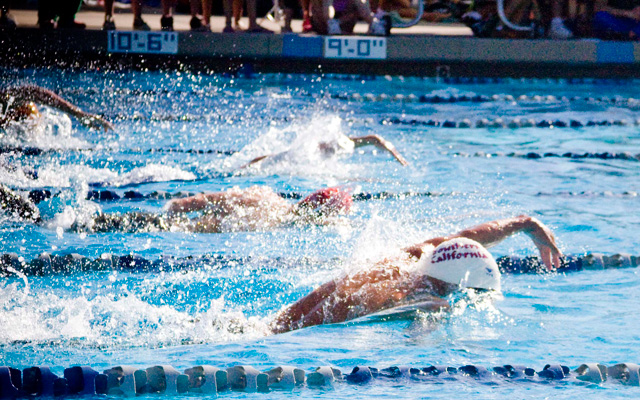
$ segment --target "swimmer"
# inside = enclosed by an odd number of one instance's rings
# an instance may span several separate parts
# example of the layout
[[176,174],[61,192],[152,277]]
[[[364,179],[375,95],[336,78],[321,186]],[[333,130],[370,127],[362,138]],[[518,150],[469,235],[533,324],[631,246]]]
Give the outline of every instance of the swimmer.
[[[341,322],[408,303],[420,301],[422,309],[435,312],[448,309],[448,302],[441,298],[462,287],[500,291],[500,273],[493,258],[483,246],[491,246],[514,234],[521,232],[527,234],[534,242],[546,267],[551,270],[560,266],[561,253],[549,228],[533,217],[522,215],[517,217],[485,223],[459,232],[447,237],[437,237],[404,249],[405,254],[398,259],[381,261],[371,269],[334,280],[324,284],[279,313],[271,326],[273,333],[281,333],[315,325]],[[463,247],[468,254],[459,259],[451,260],[452,250],[461,253]]]
[[34,85],[23,86],[0,89],[0,128],[6,127],[10,122],[15,121],[17,122],[36,117],[39,115],[37,104],[48,106],[57,109],[77,118],[80,123],[87,127],[106,130],[113,129],[112,125],[101,117],[97,115],[91,114],[83,111],[76,106],[63,99],[50,90]]
[[[233,188],[225,191],[197,195],[170,201],[166,206],[166,214],[159,214],[144,212],[112,213],[102,213],[95,216],[87,223],[72,227],[75,231],[108,232],[114,231],[127,232],[156,231],[185,231],[207,233],[266,230],[280,227],[291,224],[327,224],[330,218],[348,213],[352,204],[351,194],[339,188],[325,188],[315,192],[296,203],[291,203],[280,196],[267,186],[253,186],[245,189]],[[0,206],[10,212],[32,222],[41,222],[36,206],[0,184],[1,192],[11,201],[0,201]],[[202,212],[200,216],[190,219],[186,214],[194,212]]]
[[33,202],[24,198],[0,183],[0,207],[6,210],[15,217],[18,217],[31,222],[38,223],[42,222],[39,210]]
[[[394,145],[390,142],[378,135],[370,135],[350,138],[342,134],[338,139],[327,142],[318,142],[318,152],[325,158],[329,158],[339,154],[351,154],[355,149],[363,146],[372,145],[391,154],[402,166],[407,166],[408,162],[404,158],[396,149]],[[265,155],[255,158],[241,168],[247,167],[268,159],[276,159],[285,156],[290,151],[285,151],[280,153]]]

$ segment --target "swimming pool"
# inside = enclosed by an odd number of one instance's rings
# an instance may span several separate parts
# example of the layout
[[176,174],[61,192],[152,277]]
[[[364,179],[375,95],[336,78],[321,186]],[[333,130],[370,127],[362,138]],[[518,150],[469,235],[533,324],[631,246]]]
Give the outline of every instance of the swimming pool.
[[[52,70],[3,70],[8,84],[35,83],[52,89],[88,111],[105,114],[116,126],[116,132],[90,131],[53,110],[45,110],[39,124],[9,127],[2,134],[2,146],[44,149],[38,156],[3,152],[0,182],[16,189],[48,188],[57,196],[39,205],[47,223],[38,227],[0,215],[1,252],[15,252],[29,261],[43,252],[99,257],[103,253],[140,255],[149,259],[209,254],[228,258],[232,262],[206,262],[189,271],[136,273],[113,271],[36,276],[3,278],[0,287],[0,364],[19,368],[50,364],[58,374],[71,365],[89,365],[99,370],[118,365],[149,366],[168,363],[181,370],[201,363],[224,367],[245,363],[263,370],[279,365],[295,365],[308,371],[317,366],[332,365],[348,373],[355,365],[394,366],[525,364],[538,370],[550,362],[576,367],[584,362],[637,362],[638,323],[633,314],[640,304],[636,269],[620,269],[562,274],[504,276],[502,300],[475,304],[458,301],[451,315],[410,321],[373,322],[365,320],[308,328],[281,335],[267,335],[267,325],[275,313],[318,285],[342,273],[362,267],[409,244],[492,219],[529,213],[553,228],[565,254],[637,252],[639,169],[635,157],[575,157],[563,155],[640,153],[639,105],[633,98],[637,81],[455,80],[388,77],[284,75],[227,76],[169,72],[58,71]],[[352,214],[329,226],[291,226],[265,232],[202,234],[163,232],[91,234],[68,231],[73,222],[95,213],[132,210],[162,211],[164,193],[193,193],[256,185],[270,185],[276,192],[305,195],[320,187],[340,185],[365,194],[391,193],[398,196],[357,201]],[[478,397],[588,397],[629,398],[639,390],[610,381],[601,385],[503,383],[497,385],[458,380],[436,385],[408,381],[338,386],[329,393],[300,387],[290,394],[301,397]],[[321,160],[309,154],[304,144],[342,133],[350,136],[377,133],[392,141],[412,165],[403,168],[389,157],[366,148],[351,156]],[[516,236],[491,249],[494,256],[536,254],[528,238]],[[136,191],[146,196],[141,200],[87,201],[89,190]],[[291,157],[250,169],[238,169],[252,158],[292,147]],[[513,119],[555,122],[554,127],[475,127],[484,118],[507,125]],[[446,120],[458,124],[467,119],[475,128],[449,128]],[[572,129],[556,122],[574,120],[585,126]],[[230,397],[253,397],[265,394],[225,393]],[[37,180],[23,171],[37,170]]]

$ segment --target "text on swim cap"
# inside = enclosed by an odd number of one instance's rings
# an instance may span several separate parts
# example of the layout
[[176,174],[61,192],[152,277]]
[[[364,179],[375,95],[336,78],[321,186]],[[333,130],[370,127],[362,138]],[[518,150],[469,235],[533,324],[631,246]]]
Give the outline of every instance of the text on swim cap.
[[[433,264],[445,261],[466,258],[488,258],[485,252],[481,251],[480,247],[474,244],[464,244],[454,243],[452,245],[438,249],[434,253],[431,260]],[[471,250],[476,249],[479,251],[461,251],[466,249],[470,249]]]

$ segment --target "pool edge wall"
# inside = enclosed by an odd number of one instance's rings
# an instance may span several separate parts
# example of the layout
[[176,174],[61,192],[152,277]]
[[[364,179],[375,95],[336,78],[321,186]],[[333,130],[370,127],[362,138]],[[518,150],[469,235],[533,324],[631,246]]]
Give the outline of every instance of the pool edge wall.
[[[507,77],[573,78],[582,77],[605,78],[627,78],[640,76],[640,43],[587,40],[570,40],[566,41],[511,39],[484,39],[468,37],[413,35],[393,35],[386,38],[386,57],[382,59],[355,59],[325,58],[323,51],[325,37],[290,34],[284,35],[203,33],[177,32],[177,52],[173,54],[142,54],[130,52],[108,52],[108,32],[95,30],[75,31],[45,31],[22,28],[11,31],[0,31],[0,65],[7,67],[31,67],[48,66],[89,68],[99,66],[114,68],[187,69],[205,70],[217,72],[237,70],[244,67],[260,72],[307,73],[337,73],[381,75]],[[348,39],[356,40],[364,36],[352,36]]]

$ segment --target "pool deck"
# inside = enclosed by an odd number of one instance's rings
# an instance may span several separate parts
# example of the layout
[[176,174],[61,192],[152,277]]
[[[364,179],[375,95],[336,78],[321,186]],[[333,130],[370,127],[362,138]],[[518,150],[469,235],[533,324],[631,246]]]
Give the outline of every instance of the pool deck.
[[[221,33],[224,21],[222,17],[212,17],[212,33],[189,32],[189,15],[174,15],[176,33],[160,32],[160,14],[146,14],[142,16],[152,29],[152,33],[124,31],[133,24],[131,13],[115,13],[115,21],[119,31],[106,32],[101,30],[104,14],[100,11],[80,11],[76,19],[87,24],[87,30],[63,30],[43,31],[36,28],[37,14],[34,10],[11,10],[19,26],[16,30],[0,30],[0,65],[11,67],[49,65],[77,67],[98,66],[133,68],[184,68],[214,71],[234,71],[241,69],[267,72],[377,74],[455,77],[502,77],[623,78],[640,76],[640,43],[579,39],[560,41],[541,39],[475,39],[466,26],[459,24],[422,24],[406,29],[393,29],[390,37],[366,36],[367,25],[356,25],[356,35],[326,37],[310,34],[279,34]],[[279,25],[270,20],[258,20],[264,27],[279,32]],[[301,32],[301,20],[294,20],[293,32]]]

